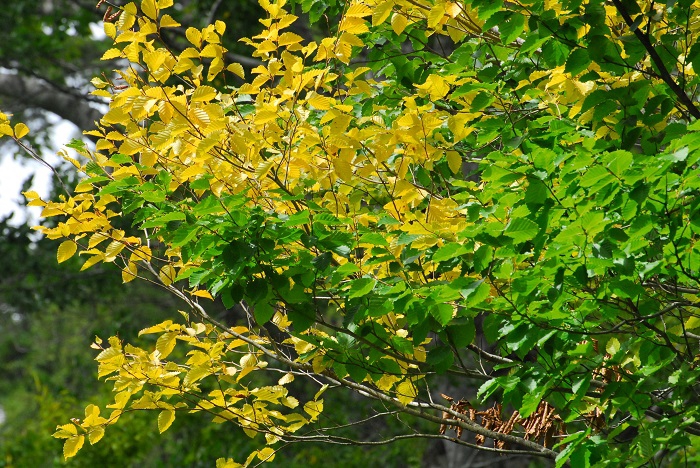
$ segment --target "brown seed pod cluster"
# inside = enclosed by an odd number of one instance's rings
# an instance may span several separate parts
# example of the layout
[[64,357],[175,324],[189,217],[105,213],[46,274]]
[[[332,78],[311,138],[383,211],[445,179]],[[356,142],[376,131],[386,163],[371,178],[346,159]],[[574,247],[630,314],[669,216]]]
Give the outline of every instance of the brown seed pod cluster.
[[[113,8],[112,6],[108,6],[103,17],[103,21],[106,22],[112,22],[116,20],[118,18],[122,11],[120,10],[112,14]],[[96,8],[99,8],[104,2],[105,4],[105,0],[101,0],[96,4]]]
[[[535,412],[526,418],[522,418],[518,411],[514,411],[506,421],[502,420],[502,405],[498,403],[484,411],[476,411],[467,400],[456,401],[443,393],[442,397],[451,402],[450,410],[466,415],[472,421],[480,425],[484,428],[502,434],[512,434],[516,426],[522,427],[522,437],[526,440],[541,441],[544,447],[552,446],[554,437],[565,435],[565,427],[561,418],[555,413],[555,409],[546,402],[540,402]],[[444,434],[448,428],[454,429],[459,439],[463,432],[462,428],[442,424],[438,433]],[[495,448],[506,449],[506,441],[497,440],[493,442]],[[483,445],[486,441],[486,437],[479,434],[475,438],[477,445]],[[444,411],[443,418],[449,418],[450,414]],[[479,416],[481,421],[476,421]]]

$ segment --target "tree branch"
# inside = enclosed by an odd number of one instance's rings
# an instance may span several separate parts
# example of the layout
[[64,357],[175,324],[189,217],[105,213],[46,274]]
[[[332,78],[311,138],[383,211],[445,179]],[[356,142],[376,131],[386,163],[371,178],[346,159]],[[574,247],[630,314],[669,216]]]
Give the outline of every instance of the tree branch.
[[73,123],[82,130],[88,130],[95,127],[94,122],[101,118],[102,112],[92,107],[88,103],[76,96],[59,90],[39,78],[25,76],[9,73],[0,73],[0,97],[11,103],[30,108],[36,108],[51,112]]
[[659,73],[662,79],[678,98],[692,116],[697,119],[700,118],[700,111],[695,105],[691,99],[672,77],[666,68],[661,58],[656,51],[648,36],[643,33],[639,28],[634,26],[634,22],[622,3],[621,0],[612,0],[612,2],[629,27],[647,51],[653,62],[659,70]]

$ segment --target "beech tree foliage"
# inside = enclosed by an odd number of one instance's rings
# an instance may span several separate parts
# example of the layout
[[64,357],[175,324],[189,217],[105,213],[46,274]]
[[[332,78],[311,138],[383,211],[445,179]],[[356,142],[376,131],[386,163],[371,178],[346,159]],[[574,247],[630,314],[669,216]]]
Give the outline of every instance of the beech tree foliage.
[[[124,343],[117,337],[96,340],[98,376],[114,383],[114,401],[107,409],[94,406],[57,429],[66,459],[101,439],[126,411],[154,410],[160,433],[189,412],[208,412],[216,423],[240,425],[261,447],[245,460],[218,459],[217,466],[230,467],[269,461],[289,442],[380,444],[406,438],[431,438],[506,454],[524,454],[579,466],[691,462],[699,456],[700,292],[700,131],[695,62],[700,61],[700,9],[695,2],[435,0],[259,1],[266,14],[258,35],[242,40],[261,64],[247,74],[242,64],[227,61],[223,22],[185,30],[191,46],[176,54],[161,40],[164,29],[180,26],[168,12],[173,0],[147,0],[111,7],[103,27],[115,44],[102,58],[122,60],[113,77],[94,78],[95,96],[109,99],[109,110],[88,134],[98,140],[94,152],[77,140],[62,155],[85,175],[72,196],[53,203],[27,191],[30,205],[43,207],[43,217],[60,219],[56,227],[38,227],[47,237],[58,240],[58,262],[80,255],[85,269],[104,261],[119,264],[123,281],[154,280],[187,304],[174,318],[141,331],[156,342]],[[376,412],[358,420],[409,415],[433,423],[432,432],[411,430],[366,440],[347,440],[323,417],[325,392],[349,391],[374,404]],[[298,10],[326,23],[327,36],[311,42],[290,31]],[[228,324],[206,313],[212,299],[241,312],[242,320]],[[0,131],[21,143],[28,127],[5,120]],[[298,378],[318,386],[315,395],[292,391]]]

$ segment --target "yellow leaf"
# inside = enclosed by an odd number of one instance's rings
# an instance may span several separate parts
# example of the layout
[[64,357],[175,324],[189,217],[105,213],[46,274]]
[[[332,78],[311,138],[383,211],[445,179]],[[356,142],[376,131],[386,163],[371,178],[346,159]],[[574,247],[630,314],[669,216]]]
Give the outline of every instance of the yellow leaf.
[[241,64],[239,63],[235,63],[228,65],[226,69],[231,72],[243,79],[245,79],[245,73],[243,68]]
[[278,384],[280,385],[284,385],[293,381],[294,380],[294,376],[292,373],[288,373],[286,374],[278,380]]
[[156,349],[160,354],[159,359],[165,359],[171,353],[174,348],[176,344],[176,337],[178,336],[178,332],[167,332],[162,335],[157,339],[156,344]]
[[345,14],[346,17],[361,17],[368,16],[372,13],[372,9],[368,6],[363,4],[357,3],[348,8]]
[[114,48],[113,48],[106,51],[101,58],[101,60],[108,60],[116,58],[121,56],[122,55],[122,51],[118,49]]
[[194,296],[206,298],[212,300],[213,300],[213,298],[209,292],[205,290],[198,290],[191,293]]
[[409,380],[405,380],[396,387],[396,391],[397,397],[400,402],[405,405],[413,401],[417,395],[417,389],[415,385]]
[[76,193],[80,193],[89,192],[93,190],[93,187],[91,183],[81,182],[75,187],[74,192]]
[[310,421],[315,421],[323,410],[323,400],[316,401],[311,401],[307,402],[304,406],[304,410],[310,417]]
[[688,329],[695,329],[700,327],[700,318],[699,318],[695,316],[691,316],[686,322],[685,324],[685,328]]
[[257,452],[257,455],[259,459],[263,461],[270,462],[274,460],[275,456],[275,451],[273,448],[269,447],[265,447]]
[[212,58],[217,57],[221,57],[223,54],[223,50],[221,46],[217,44],[207,44],[200,53],[200,57]]
[[391,20],[391,25],[393,30],[395,34],[399,35],[403,32],[406,27],[408,23],[406,17],[399,13],[394,13]]
[[330,98],[314,93],[313,97],[307,98],[307,103],[311,105],[315,108],[319,110],[326,110],[330,109]]
[[141,4],[141,9],[144,14],[149,18],[155,20],[157,17],[157,8],[155,0],[143,0]]
[[40,195],[35,191],[24,191],[26,192],[22,192],[22,193],[28,201],[32,201],[32,200],[40,198]]
[[81,271],[83,271],[93,266],[97,263],[104,260],[104,255],[100,253],[99,254],[95,254],[90,257],[82,266],[80,270]]
[[122,278],[124,283],[127,283],[133,280],[137,277],[137,266],[134,262],[129,262],[126,267],[122,271]]
[[88,438],[91,445],[93,445],[99,441],[104,435],[105,430],[104,427],[98,426],[100,427],[96,427],[92,428],[88,435]]
[[215,88],[208,86],[200,86],[194,91],[191,97],[191,102],[200,102],[209,101],[215,98],[217,94],[217,92]]
[[85,439],[83,435],[79,435],[79,436],[68,438],[64,444],[63,451],[64,456],[66,460],[76,455],[78,451],[82,448]]
[[103,26],[105,34],[110,38],[113,39],[117,38],[116,37],[116,28],[115,24],[108,22],[104,22]]
[[120,107],[115,107],[107,112],[103,117],[102,120],[107,123],[116,124],[122,124],[130,120],[130,116],[126,113],[124,109]]
[[255,116],[255,124],[260,125],[270,122],[276,119],[278,115],[275,111],[267,110],[260,110]]
[[177,27],[181,26],[181,24],[174,20],[170,15],[166,14],[164,14],[160,19],[160,27],[164,28],[167,27]]
[[369,31],[366,21],[361,18],[345,18],[342,23],[340,27],[340,31],[349,33],[353,35],[357,34],[361,34]]
[[427,23],[428,27],[432,29],[435,28],[445,15],[445,10],[444,3],[440,5],[436,5],[432,7],[428,15],[427,19]]
[[77,249],[77,245],[73,240],[69,240],[61,243],[59,246],[57,253],[57,260],[59,264],[69,259],[76,253]]
[[278,41],[278,45],[282,46],[286,46],[297,43],[302,42],[303,38],[297,34],[289,32],[285,32],[279,36]]
[[315,395],[314,398],[314,400],[318,400],[321,395],[329,388],[329,384],[324,384]]
[[186,31],[186,36],[189,41],[198,48],[201,47],[202,42],[202,38],[201,33],[198,29],[191,27],[189,27]]
[[53,437],[67,439],[77,435],[77,427],[73,424],[66,424],[64,425],[57,426],[56,431],[53,435]]
[[219,57],[215,57],[212,61],[209,68],[207,78],[208,81],[213,81],[218,74],[224,69],[224,61]]
[[454,136],[453,141],[456,143],[462,140],[474,131],[474,127],[467,124],[479,114],[459,113],[448,118],[448,127],[452,132]]
[[391,13],[394,4],[394,0],[387,0],[374,7],[372,13],[372,25],[376,26],[380,25],[385,22]]
[[231,459],[228,459],[220,458],[216,460],[216,468],[241,468],[245,465],[242,465],[238,463]]
[[23,123],[19,123],[15,125],[14,130],[14,134],[17,139],[19,139],[25,136],[29,133],[29,128]]
[[118,254],[125,248],[125,244],[119,241],[112,241],[105,250],[105,261],[110,262],[114,261]]
[[462,163],[462,159],[460,153],[453,151],[448,151],[446,155],[448,165],[453,174],[457,174],[461,171]]
[[164,432],[170,427],[173,422],[175,418],[175,412],[172,410],[164,410],[159,414],[158,419],[158,428],[160,433]]
[[163,266],[160,271],[159,276],[164,285],[168,286],[173,283],[176,274],[175,270],[173,266],[168,264]]

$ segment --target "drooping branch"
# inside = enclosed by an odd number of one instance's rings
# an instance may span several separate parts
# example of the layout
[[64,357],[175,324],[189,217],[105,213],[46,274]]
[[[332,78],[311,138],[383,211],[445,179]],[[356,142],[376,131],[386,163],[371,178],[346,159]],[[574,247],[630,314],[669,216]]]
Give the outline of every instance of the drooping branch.
[[[558,453],[536,442],[510,434],[493,431],[479,425],[464,415],[445,406],[434,403],[425,403],[413,402],[406,405],[391,396],[366,385],[336,376],[333,372],[329,371],[316,374],[311,364],[297,362],[266,347],[257,341],[238,333],[210,316],[202,306],[173,285],[159,284],[187,303],[193,312],[214,326],[238,339],[242,340],[268,357],[284,364],[295,370],[316,375],[333,384],[348,388],[363,396],[391,405],[406,413],[434,423],[461,428],[469,432],[489,438],[524,447],[530,455],[555,459]],[[160,278],[151,264],[147,262],[142,262],[155,278]],[[435,416],[431,411],[440,412],[443,416]],[[477,449],[482,446],[472,446]]]
[[25,108],[35,108],[51,112],[75,124],[79,129],[86,130],[94,128],[94,122],[100,119],[102,112],[89,105],[87,101],[77,96],[57,89],[41,79],[34,77],[26,77],[18,74],[8,73],[0,73],[0,99],[5,102],[21,106]]

